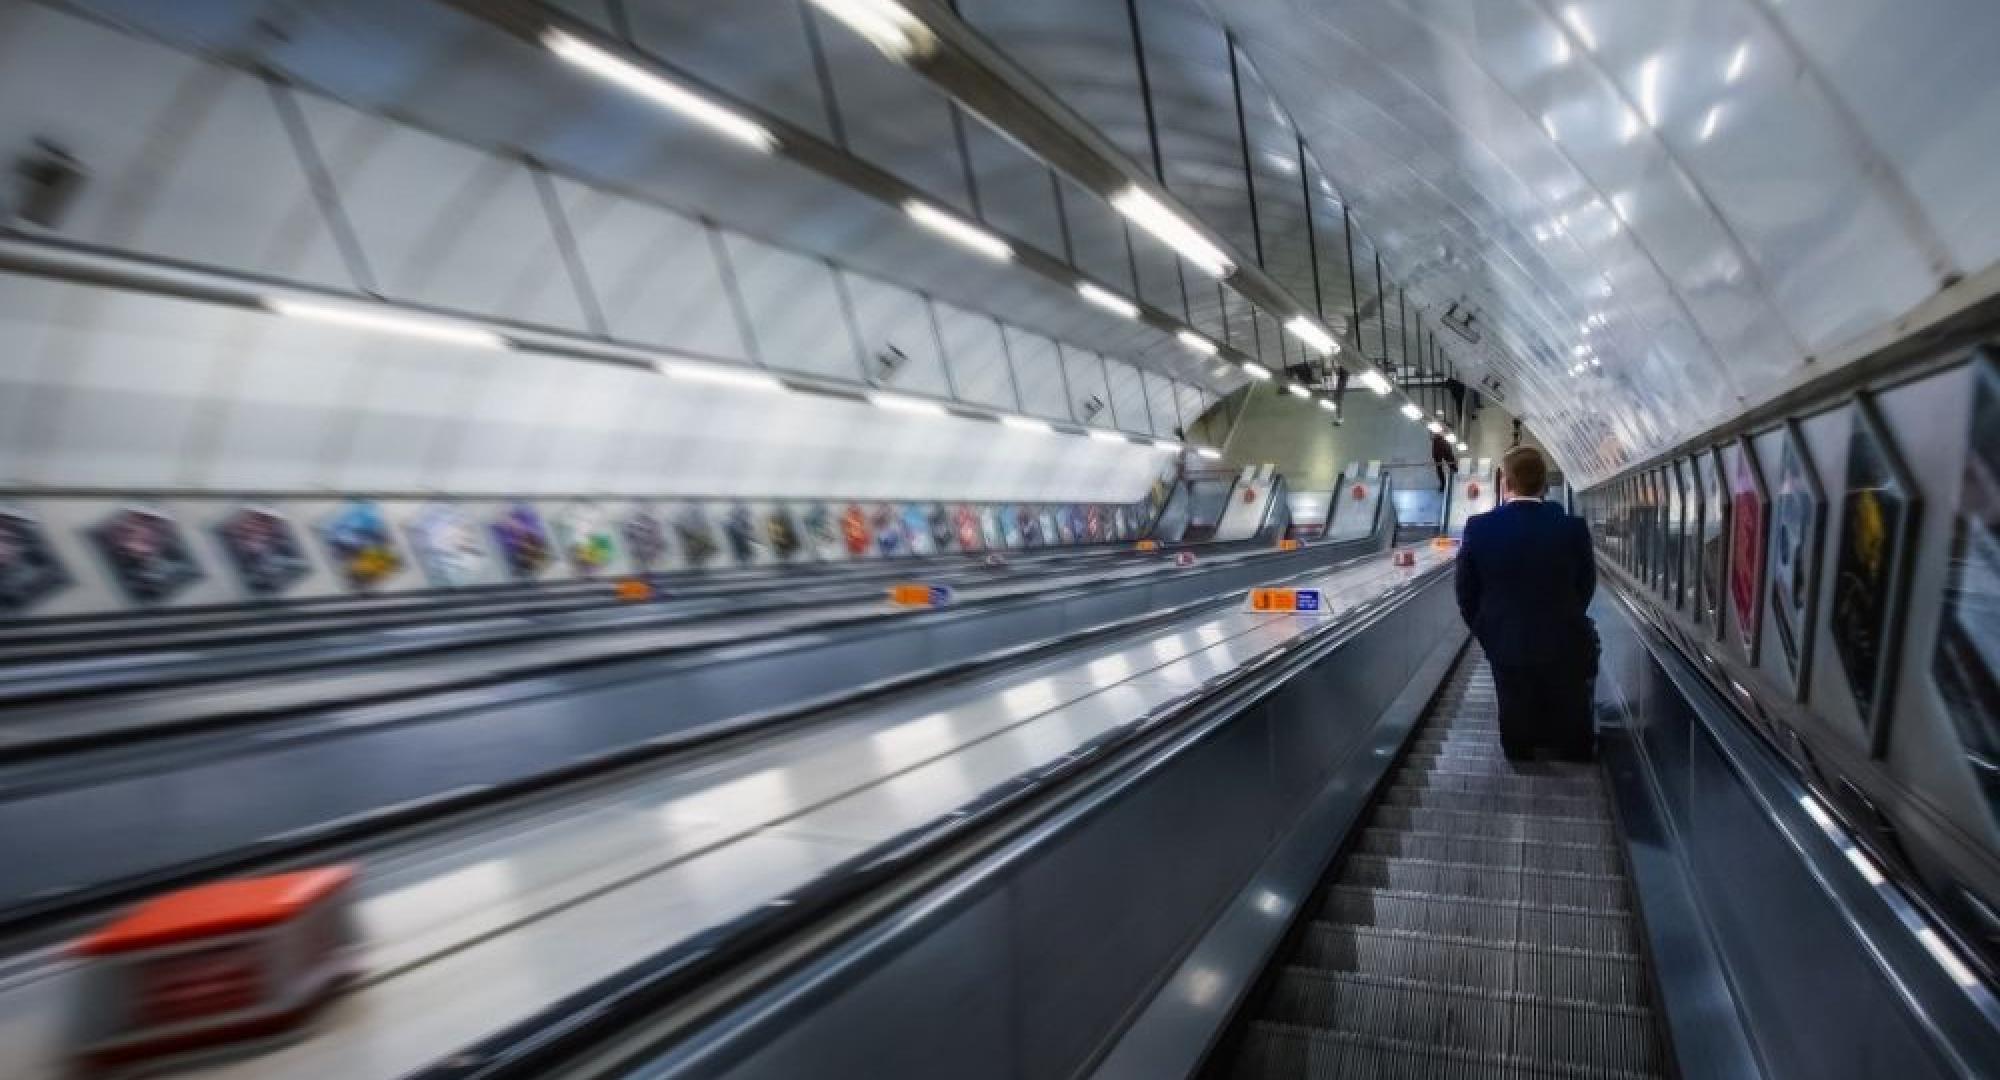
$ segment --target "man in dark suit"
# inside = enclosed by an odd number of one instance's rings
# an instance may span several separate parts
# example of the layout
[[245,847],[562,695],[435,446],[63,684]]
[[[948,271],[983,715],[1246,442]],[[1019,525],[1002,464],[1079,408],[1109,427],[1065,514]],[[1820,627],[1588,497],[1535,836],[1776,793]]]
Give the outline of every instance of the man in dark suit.
[[1549,467],[1534,447],[1516,447],[1502,459],[1502,476],[1509,499],[1497,509],[1469,518],[1457,558],[1456,589],[1461,614],[1483,648],[1492,670],[1498,699],[1501,743],[1509,759],[1529,758],[1537,749],[1549,749],[1565,759],[1588,760],[1595,751],[1589,691],[1596,664],[1596,635],[1586,611],[1596,586],[1595,568],[1587,524],[1556,505],[1542,502]]

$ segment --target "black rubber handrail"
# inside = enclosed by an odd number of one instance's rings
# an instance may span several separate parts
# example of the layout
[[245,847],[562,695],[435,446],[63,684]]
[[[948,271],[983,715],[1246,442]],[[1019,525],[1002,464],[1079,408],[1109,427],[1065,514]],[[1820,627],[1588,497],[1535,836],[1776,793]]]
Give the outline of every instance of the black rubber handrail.
[[[1446,563],[1349,612],[1338,622],[1318,627],[1188,691],[1083,744],[1042,769],[1025,774],[947,816],[884,841],[839,864],[812,881],[569,996],[414,1075],[412,1080],[508,1080],[546,1076],[564,1061],[603,1042],[696,989],[706,987],[766,949],[818,922],[828,911],[846,906],[929,864],[1065,785],[1091,782],[1091,774],[1112,769],[1126,752],[1169,730],[1195,723],[1213,710],[1232,709],[1276,690],[1296,671],[1362,633],[1407,598],[1440,582],[1450,569]],[[1151,770],[1141,761],[1120,774],[1097,777],[1089,799],[1100,806],[1128,791]]]

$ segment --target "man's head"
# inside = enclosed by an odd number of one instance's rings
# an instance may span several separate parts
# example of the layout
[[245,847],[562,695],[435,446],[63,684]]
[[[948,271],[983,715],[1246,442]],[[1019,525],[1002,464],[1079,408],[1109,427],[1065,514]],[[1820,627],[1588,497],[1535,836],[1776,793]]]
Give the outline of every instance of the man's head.
[[1540,498],[1546,491],[1548,467],[1545,459],[1538,449],[1528,446],[1520,446],[1509,451],[1502,459],[1501,467],[1503,479],[1510,494],[1519,497]]

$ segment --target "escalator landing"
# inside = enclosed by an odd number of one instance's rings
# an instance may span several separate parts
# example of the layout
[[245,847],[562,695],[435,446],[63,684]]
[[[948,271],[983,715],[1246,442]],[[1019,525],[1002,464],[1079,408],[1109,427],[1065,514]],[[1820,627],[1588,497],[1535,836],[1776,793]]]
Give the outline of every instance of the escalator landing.
[[1595,766],[1507,762],[1499,748],[1492,674],[1476,648],[1461,660],[1346,854],[1332,869],[1309,921],[1283,956],[1241,1032],[1233,1061],[1216,1074],[1240,1080],[1305,1077],[1460,1078],[1646,1078],[1671,1076],[1603,774]]

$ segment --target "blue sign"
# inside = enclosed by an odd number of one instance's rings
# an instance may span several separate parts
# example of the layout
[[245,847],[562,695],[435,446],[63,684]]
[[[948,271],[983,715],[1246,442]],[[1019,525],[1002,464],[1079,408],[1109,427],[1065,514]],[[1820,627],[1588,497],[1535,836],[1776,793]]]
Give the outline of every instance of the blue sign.
[[946,586],[930,586],[929,591],[929,603],[933,606],[943,606],[950,603],[952,598],[952,590]]
[[1295,591],[1295,612],[1317,612],[1322,610],[1320,592],[1315,589],[1300,589]]

